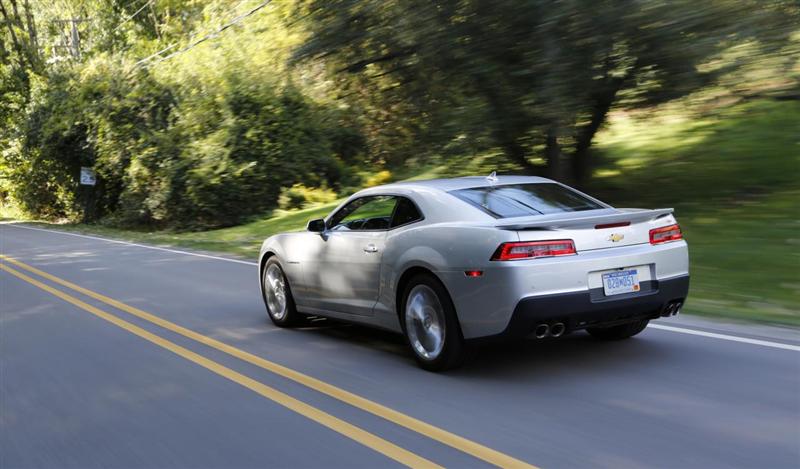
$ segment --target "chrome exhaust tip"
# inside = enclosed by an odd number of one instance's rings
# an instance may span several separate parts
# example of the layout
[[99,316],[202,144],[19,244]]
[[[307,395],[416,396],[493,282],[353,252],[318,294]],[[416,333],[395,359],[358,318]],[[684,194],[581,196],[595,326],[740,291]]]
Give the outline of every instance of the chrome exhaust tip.
[[565,325],[564,324],[559,322],[552,325],[550,329],[550,335],[553,337],[559,337],[563,335],[566,329]]
[[680,308],[681,304],[682,303],[676,302],[674,303],[668,303],[664,308],[662,311],[661,316],[664,317],[670,317],[676,315]]
[[548,335],[550,328],[547,324],[540,324],[535,328],[534,333],[536,338],[538,339],[542,339],[548,336]]

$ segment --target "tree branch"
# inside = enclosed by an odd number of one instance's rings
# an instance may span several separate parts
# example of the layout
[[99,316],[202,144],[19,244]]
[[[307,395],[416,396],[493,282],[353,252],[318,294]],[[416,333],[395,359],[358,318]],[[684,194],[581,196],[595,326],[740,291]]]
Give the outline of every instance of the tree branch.
[[389,53],[379,56],[364,59],[337,70],[337,73],[345,72],[352,73],[357,73],[361,71],[371,64],[380,63],[385,62],[412,55],[417,51],[416,47],[411,47],[398,51]]
[[635,74],[639,67],[639,59],[622,77],[609,78],[609,71],[612,64],[606,64],[606,74],[605,83],[598,92],[593,94],[594,100],[591,109],[591,115],[589,123],[577,130],[575,149],[573,156],[572,172],[575,183],[580,187],[585,183],[589,175],[589,150],[595,135],[605,122],[607,115],[614,103],[619,92]]
[[13,22],[9,16],[4,4],[3,0],[0,0],[0,13],[2,13],[3,18],[11,37],[13,45],[17,52],[21,62],[26,56],[14,30]]

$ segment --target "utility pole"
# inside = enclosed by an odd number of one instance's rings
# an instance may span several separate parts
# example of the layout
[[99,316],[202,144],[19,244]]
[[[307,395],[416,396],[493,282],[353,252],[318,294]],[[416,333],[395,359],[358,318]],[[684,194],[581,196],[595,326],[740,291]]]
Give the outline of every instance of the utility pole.
[[[59,19],[53,20],[53,22],[62,26],[62,39],[61,44],[56,45],[54,48],[67,48],[71,56],[77,60],[80,60],[81,56],[81,38],[78,26],[80,23],[92,21],[90,18],[71,18],[69,19]],[[68,24],[69,30],[68,35],[63,33],[63,27]]]
[[77,20],[72,18],[71,25],[71,36],[72,54],[76,59],[80,60],[80,36],[77,27]]

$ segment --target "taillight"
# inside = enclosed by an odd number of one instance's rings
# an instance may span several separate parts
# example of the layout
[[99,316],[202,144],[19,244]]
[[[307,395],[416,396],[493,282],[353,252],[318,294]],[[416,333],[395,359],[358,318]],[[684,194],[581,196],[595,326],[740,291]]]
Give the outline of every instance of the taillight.
[[652,229],[649,232],[650,243],[654,245],[683,239],[682,233],[679,224],[674,224],[658,228]]
[[493,255],[491,260],[498,261],[516,260],[533,258],[572,255],[576,254],[574,243],[572,240],[553,240],[549,241],[537,241],[515,242],[509,242],[501,244]]

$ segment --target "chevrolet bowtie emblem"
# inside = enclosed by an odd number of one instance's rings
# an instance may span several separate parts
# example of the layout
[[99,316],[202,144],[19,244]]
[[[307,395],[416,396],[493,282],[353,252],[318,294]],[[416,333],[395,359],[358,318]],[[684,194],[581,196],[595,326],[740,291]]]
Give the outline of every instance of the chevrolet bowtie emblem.
[[624,239],[624,235],[622,234],[618,234],[614,233],[616,234],[611,234],[608,239],[610,241],[614,242],[618,242]]

